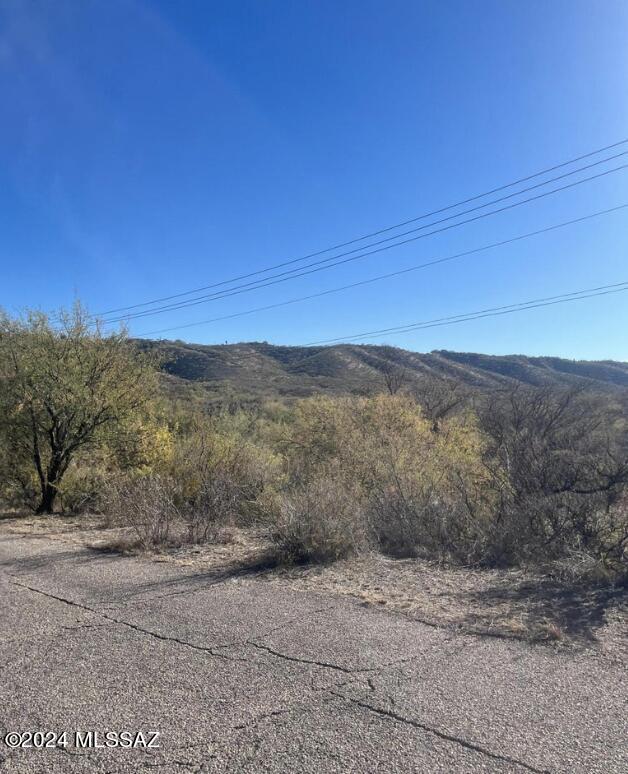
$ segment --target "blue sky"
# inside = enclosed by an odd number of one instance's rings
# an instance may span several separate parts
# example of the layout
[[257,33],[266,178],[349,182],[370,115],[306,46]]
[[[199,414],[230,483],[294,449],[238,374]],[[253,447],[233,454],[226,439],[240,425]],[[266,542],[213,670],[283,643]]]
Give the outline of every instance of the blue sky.
[[[80,297],[93,313],[129,305],[220,281],[317,250],[440,207],[628,137],[628,4],[623,0],[391,2],[218,2],[44,1],[0,0],[0,87],[3,107],[0,125],[0,303],[12,313],[24,307],[56,308]],[[204,343],[260,340],[299,344],[627,280],[628,209],[546,235],[397,278],[283,308],[161,334]],[[479,246],[628,202],[628,169],[528,205],[340,267],[253,292],[131,322],[133,334],[192,323],[314,293]],[[423,351],[438,349],[628,360],[628,293],[372,340]]]

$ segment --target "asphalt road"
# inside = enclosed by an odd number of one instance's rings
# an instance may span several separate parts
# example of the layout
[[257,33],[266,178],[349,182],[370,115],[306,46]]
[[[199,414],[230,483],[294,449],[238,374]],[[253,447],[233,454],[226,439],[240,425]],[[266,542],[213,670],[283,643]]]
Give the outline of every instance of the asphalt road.
[[[359,605],[345,598],[286,590],[250,577],[218,577],[164,563],[93,552],[65,540],[5,534],[0,534],[0,732],[67,731],[68,747],[12,749],[0,741],[0,772],[253,772],[628,772],[625,665],[589,649],[575,653],[514,641],[453,633]],[[149,743],[149,732],[159,731],[159,748],[74,747],[76,730],[103,744],[104,732],[143,732],[146,737],[125,737],[135,744]]]

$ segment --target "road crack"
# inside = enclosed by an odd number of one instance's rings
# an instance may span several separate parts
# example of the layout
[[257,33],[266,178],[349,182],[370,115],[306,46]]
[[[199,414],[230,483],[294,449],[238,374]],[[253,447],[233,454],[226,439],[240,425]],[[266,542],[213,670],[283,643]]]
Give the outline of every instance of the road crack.
[[376,671],[376,668],[351,668],[345,667],[329,662],[321,661],[293,656],[275,650],[269,646],[253,641],[247,641],[248,644],[255,648],[265,651],[274,656],[289,661],[304,664],[317,666],[349,674]]
[[419,721],[407,718],[392,710],[375,707],[362,700],[337,693],[329,689],[335,696],[350,702],[374,714],[417,728],[434,735],[443,740],[454,743],[495,760],[516,765],[535,774],[553,774],[547,769],[540,769],[510,756],[493,752],[482,746],[475,743],[440,730]]
[[66,604],[97,615],[105,619],[110,622],[127,627],[133,630],[144,634],[165,642],[173,642],[178,644],[198,651],[203,652],[215,657],[230,661],[248,661],[248,659],[233,656],[229,656],[223,653],[217,652],[217,649],[194,644],[178,638],[158,633],[121,619],[116,618],[94,608],[60,596],[55,595],[27,585],[18,581],[9,581],[14,585],[24,588],[30,591]]

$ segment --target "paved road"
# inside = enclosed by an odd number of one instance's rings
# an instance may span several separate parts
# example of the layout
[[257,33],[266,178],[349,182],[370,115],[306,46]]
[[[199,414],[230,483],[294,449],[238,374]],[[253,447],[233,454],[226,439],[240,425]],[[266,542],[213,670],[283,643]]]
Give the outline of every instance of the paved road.
[[0,731],[148,731],[160,730],[160,749],[74,748],[11,750],[0,743],[0,772],[225,772],[628,772],[626,741],[626,682],[623,665],[590,651],[573,654],[501,639],[455,634],[330,596],[282,590],[251,577],[215,577],[165,563],[95,553],[67,540],[0,534]]

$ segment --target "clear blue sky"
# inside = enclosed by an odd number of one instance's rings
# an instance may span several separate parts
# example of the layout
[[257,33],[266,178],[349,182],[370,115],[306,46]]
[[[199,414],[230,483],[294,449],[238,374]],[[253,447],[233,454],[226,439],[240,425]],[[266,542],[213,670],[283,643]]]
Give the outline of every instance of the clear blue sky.
[[[517,0],[252,2],[160,2],[49,0],[0,0],[0,222],[1,304],[12,312],[26,306],[53,309],[79,296],[94,313],[216,282],[325,247],[456,201],[628,136],[628,4],[623,0]],[[162,334],[199,342],[255,340],[294,344],[439,317],[628,279],[628,210],[518,244],[295,306]],[[529,205],[341,267],[251,293],[131,323],[132,334],[189,323],[335,287],[628,202],[628,170]],[[628,360],[628,293],[492,319],[379,339],[402,347]]]

